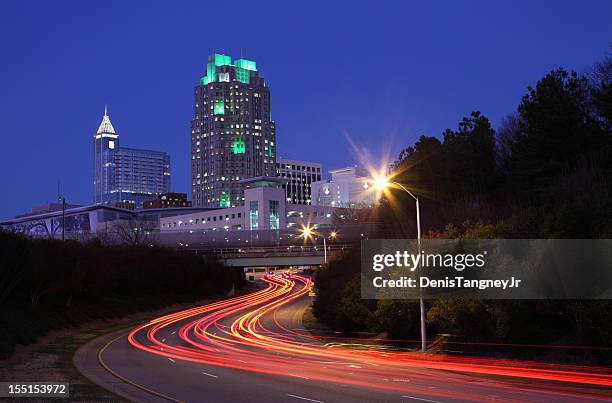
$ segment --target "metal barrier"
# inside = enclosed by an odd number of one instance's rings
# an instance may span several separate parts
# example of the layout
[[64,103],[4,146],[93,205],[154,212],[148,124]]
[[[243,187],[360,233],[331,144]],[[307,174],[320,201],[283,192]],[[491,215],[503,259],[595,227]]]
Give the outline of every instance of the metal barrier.
[[[243,247],[211,248],[185,249],[186,252],[198,255],[213,254],[221,258],[240,257],[255,257],[278,256],[315,256],[324,255],[324,250],[323,246],[311,245],[288,245],[286,246],[254,247]],[[336,244],[332,245],[327,245],[327,253],[330,254],[337,251],[349,250],[352,246],[351,244]]]

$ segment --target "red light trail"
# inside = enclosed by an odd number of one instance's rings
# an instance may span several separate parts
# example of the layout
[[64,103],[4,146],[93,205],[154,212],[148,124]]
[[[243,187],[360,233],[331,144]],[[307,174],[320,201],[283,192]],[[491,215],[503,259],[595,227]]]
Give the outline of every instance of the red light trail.
[[[363,349],[350,348],[342,344],[322,345],[320,338],[284,327],[279,317],[292,311],[280,309],[305,297],[312,283],[309,278],[291,274],[282,276],[268,275],[264,277],[267,287],[257,292],[166,315],[138,326],[128,334],[129,343],[140,350],[168,358],[278,376],[295,377],[371,389],[378,389],[403,393],[423,393],[422,386],[404,380],[421,380],[433,385],[443,386],[449,382],[475,382],[464,375],[481,375],[503,377],[506,382],[495,383],[495,387],[512,389],[516,394],[533,387],[533,381],[549,382],[543,385],[539,383],[542,393],[552,392],[574,398],[584,396],[567,387],[585,385],[608,388],[612,386],[612,370],[600,367],[550,364],[528,361],[426,354],[385,349],[379,345],[370,345]],[[478,395],[445,390],[441,387],[427,391],[429,395],[450,399],[478,400]],[[179,326],[177,333],[181,343],[172,344],[163,336],[172,327]]]

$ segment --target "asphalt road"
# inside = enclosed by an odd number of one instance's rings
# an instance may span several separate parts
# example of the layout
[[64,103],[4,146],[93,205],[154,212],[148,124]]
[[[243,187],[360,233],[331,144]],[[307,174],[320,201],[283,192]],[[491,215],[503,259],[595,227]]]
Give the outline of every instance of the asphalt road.
[[[331,345],[309,335],[302,325],[302,316],[312,299],[306,295],[309,279],[295,276],[291,278],[269,278],[268,288],[248,295],[167,316],[145,324],[131,332],[129,336],[124,333],[94,345],[85,361],[99,358],[100,362],[89,362],[84,372],[98,371],[93,380],[133,400],[149,401],[220,402],[403,402],[500,401],[560,402],[611,401],[612,372],[605,369],[542,367],[533,364],[479,359],[464,359],[453,361],[437,357],[425,358],[415,353],[387,351],[376,346],[348,346],[340,343]],[[100,365],[105,366],[106,376],[101,375]]]

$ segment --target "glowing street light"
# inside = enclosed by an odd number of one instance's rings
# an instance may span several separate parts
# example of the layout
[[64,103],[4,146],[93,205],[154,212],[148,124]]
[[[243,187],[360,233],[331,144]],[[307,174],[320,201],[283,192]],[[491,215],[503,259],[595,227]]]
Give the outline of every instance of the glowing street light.
[[389,182],[388,178],[382,175],[378,175],[373,179],[374,185],[375,188],[381,191],[382,191],[388,188],[389,184]]
[[[300,233],[300,237],[304,239],[305,243],[307,239],[313,240],[313,236],[317,234],[312,226],[308,225],[304,225],[299,229]],[[326,245],[327,236],[325,235],[323,236],[324,256],[324,263],[327,264],[327,243]],[[335,230],[332,230],[329,235],[330,239],[335,240],[339,234]],[[315,247],[316,250],[316,244]]]
[[311,239],[312,241],[312,237],[314,233],[314,229],[308,224],[309,225],[301,226],[303,227],[299,230],[300,232],[300,237],[304,238],[304,240]]
[[[415,200],[416,206],[417,241],[419,254],[421,250],[421,238],[420,215],[419,199],[403,185],[397,182],[390,181],[390,178],[383,175],[378,175],[373,178],[375,188],[381,191],[386,190],[391,187],[398,188],[406,192]],[[425,314],[424,302],[422,294],[422,289],[420,289],[420,296],[419,298],[420,306],[421,351],[426,352],[426,337]]]

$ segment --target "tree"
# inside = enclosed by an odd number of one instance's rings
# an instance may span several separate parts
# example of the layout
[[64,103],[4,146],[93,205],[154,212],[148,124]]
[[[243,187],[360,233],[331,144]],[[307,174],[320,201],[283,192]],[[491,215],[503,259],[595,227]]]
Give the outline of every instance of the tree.
[[469,117],[464,117],[458,126],[458,131],[446,130],[444,134],[444,155],[447,166],[447,174],[450,180],[449,186],[449,192],[458,193],[466,195],[485,195],[491,188],[497,179],[496,170],[496,154],[495,133],[488,118],[477,111],[473,111]]
[[5,301],[9,300],[13,292],[23,280],[24,276],[24,267],[27,267],[31,260],[31,254],[28,249],[28,243],[26,238],[20,235],[11,233],[0,229],[0,307]]
[[509,160],[509,170],[516,187],[528,191],[539,188],[551,177],[559,173],[567,163],[575,159],[578,154],[588,154],[597,143],[596,138],[603,133],[598,120],[589,105],[589,84],[586,78],[560,68],[549,73],[536,84],[535,88],[529,87],[518,108],[520,119],[520,130],[511,143],[511,154]]
[[610,43],[609,50],[601,61],[598,61],[589,72],[589,79],[592,89],[593,102],[598,114],[605,129],[609,134],[612,130],[612,43]]
[[119,220],[112,223],[110,227],[110,233],[114,235],[121,243],[137,246],[150,244],[152,238],[151,234],[155,227],[155,223],[152,221],[145,218],[130,218],[126,220]]
[[512,143],[518,135],[520,128],[520,116],[517,112],[513,112],[502,118],[500,125],[497,131],[497,135],[496,139],[497,149],[498,164],[505,168],[505,165],[508,161],[511,155]]

